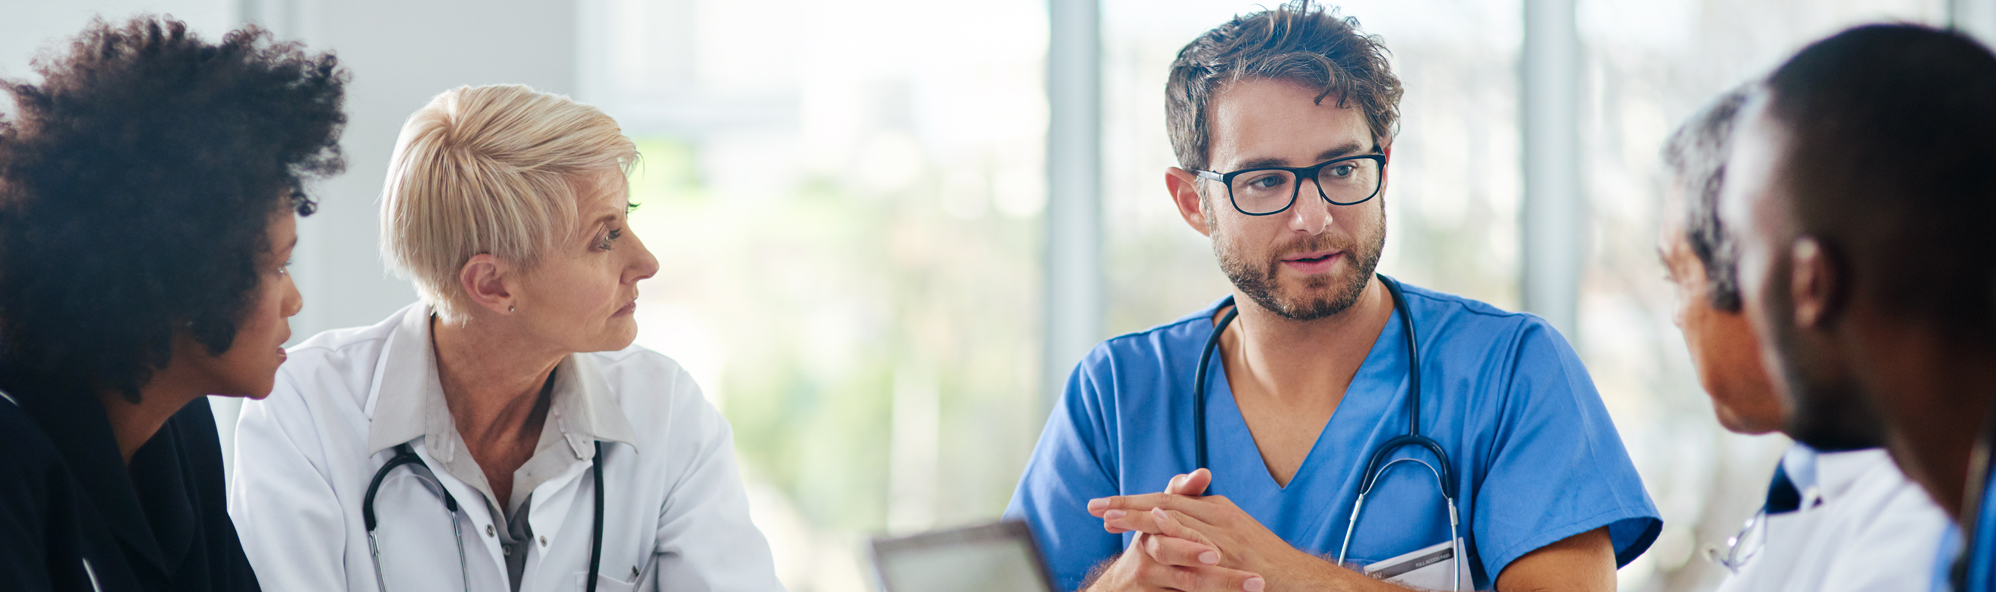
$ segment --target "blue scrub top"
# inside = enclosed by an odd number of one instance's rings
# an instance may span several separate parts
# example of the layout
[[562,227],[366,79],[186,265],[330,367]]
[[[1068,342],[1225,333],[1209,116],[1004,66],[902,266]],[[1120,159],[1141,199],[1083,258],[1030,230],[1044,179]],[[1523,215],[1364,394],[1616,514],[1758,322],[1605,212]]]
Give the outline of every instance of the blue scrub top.
[[1931,592],[1951,592],[1955,590],[1952,577],[1954,564],[1962,552],[1961,529],[1951,520],[1943,530],[1939,540],[1935,563],[1932,567]]
[[[1566,341],[1541,318],[1411,286],[1403,287],[1419,336],[1423,370],[1422,433],[1437,440],[1450,455],[1474,584],[1482,590],[1517,557],[1557,541],[1606,525],[1620,566],[1639,556],[1656,537],[1662,524],[1584,367]],[[1090,498],[1160,492],[1171,477],[1195,469],[1192,381],[1219,302],[1175,322],[1101,343],[1076,367],[1052,413],[1004,516],[1030,522],[1062,590],[1077,590],[1091,569],[1121,552],[1135,534],[1110,534],[1085,508]],[[1355,498],[1358,480],[1373,449],[1407,431],[1408,364],[1399,310],[1394,311],[1330,420],[1288,487],[1279,487],[1269,474],[1230,391],[1220,355],[1210,361],[1206,414],[1213,484],[1207,493],[1225,496],[1301,551],[1336,558]],[[1403,462],[1382,475],[1360,518],[1348,560],[1369,564],[1443,542],[1450,538],[1447,510],[1429,470]],[[1409,447],[1394,456],[1428,458],[1432,455]]]
[[[1966,585],[1961,592],[1996,592],[1996,470],[1986,475],[1975,527],[1975,535],[1971,540],[1972,548],[1954,553],[1945,553],[1944,557],[1955,557],[1960,552],[1968,553],[1961,560],[1966,566]],[[1960,548],[1959,530],[1951,527],[1943,543],[1943,549]],[[1936,582],[1944,582],[1949,580],[1937,578]],[[1936,589],[1946,589],[1937,583]]]

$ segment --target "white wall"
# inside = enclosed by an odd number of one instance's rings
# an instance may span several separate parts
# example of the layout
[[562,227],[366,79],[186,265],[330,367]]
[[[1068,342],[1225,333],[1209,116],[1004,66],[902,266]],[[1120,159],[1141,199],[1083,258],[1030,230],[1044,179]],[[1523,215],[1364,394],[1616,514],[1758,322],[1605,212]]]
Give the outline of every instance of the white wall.
[[347,96],[348,125],[342,143],[348,159],[348,172],[313,188],[321,202],[319,213],[303,221],[294,271],[307,305],[292,323],[296,342],[326,329],[372,324],[415,299],[411,287],[387,272],[375,246],[378,238],[376,200],[395,138],[404,118],[439,92],[458,85],[522,83],[553,92],[572,93],[576,86],[576,0],[88,0],[84,1],[0,0],[0,77],[30,77],[30,56],[76,33],[95,14],[114,21],[145,11],[178,16],[212,39],[245,21],[259,21],[283,38],[303,41],[311,51],[333,50],[353,75]]
[[322,201],[319,213],[301,222],[301,243],[293,269],[307,304],[292,326],[299,339],[327,329],[373,324],[416,298],[408,283],[389,274],[378,253],[377,198],[394,142],[403,120],[437,93],[459,85],[522,83],[553,92],[571,93],[575,86],[575,5],[573,0],[287,0],[249,5],[245,11],[286,37],[303,40],[313,50],[333,50],[353,75],[346,99],[349,122],[343,140],[348,162],[347,173],[323,184],[317,191]]
[[[236,1],[228,0],[0,0],[0,78],[21,78],[30,76],[29,62],[33,56],[76,33],[95,15],[114,22],[142,13],[166,14],[187,22],[196,31],[211,39],[216,39],[237,23]],[[3,108],[11,110],[11,103]]]
[[[92,18],[101,17],[114,23],[142,13],[164,14],[186,22],[193,31],[213,42],[240,23],[237,3],[232,0],[84,0],[80,1],[0,0],[0,78],[39,81],[31,69],[33,58],[63,43],[82,29]],[[234,422],[240,408],[240,400],[212,397],[225,459],[225,470],[232,470]],[[14,107],[11,101],[0,100],[0,113],[11,115]]]
[[[28,78],[31,55],[80,31],[93,15],[116,21],[145,11],[173,15],[212,40],[248,21],[263,24],[282,39],[303,41],[310,51],[334,51],[353,76],[345,98],[349,121],[342,141],[349,172],[310,188],[321,202],[318,213],[302,221],[293,270],[306,306],[292,322],[295,343],[327,329],[373,324],[416,298],[408,283],[387,273],[378,252],[377,196],[401,121],[439,92],[462,84],[521,83],[556,93],[575,92],[577,0],[0,0],[0,77]],[[234,422],[240,402],[217,398],[214,402],[226,456],[232,456]]]

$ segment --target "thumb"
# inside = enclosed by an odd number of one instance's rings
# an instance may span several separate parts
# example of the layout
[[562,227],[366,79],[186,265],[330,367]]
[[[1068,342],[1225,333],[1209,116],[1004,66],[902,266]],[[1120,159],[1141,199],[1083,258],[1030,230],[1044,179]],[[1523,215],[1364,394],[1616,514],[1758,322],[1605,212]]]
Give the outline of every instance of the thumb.
[[1210,485],[1211,479],[1211,472],[1203,467],[1189,474],[1182,474],[1173,477],[1165,490],[1166,493],[1177,495],[1194,496],[1202,495]]

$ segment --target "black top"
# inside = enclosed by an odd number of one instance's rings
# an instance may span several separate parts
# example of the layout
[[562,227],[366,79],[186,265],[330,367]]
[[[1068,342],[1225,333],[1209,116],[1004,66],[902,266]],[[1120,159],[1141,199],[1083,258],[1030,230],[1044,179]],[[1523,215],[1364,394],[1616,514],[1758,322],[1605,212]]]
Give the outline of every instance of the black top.
[[205,398],[197,399],[168,420],[155,436],[136,451],[128,470],[124,463],[100,401],[90,393],[7,392],[19,405],[0,400],[0,590],[27,592],[52,591],[253,591],[260,590],[226,510],[223,465],[214,418]]

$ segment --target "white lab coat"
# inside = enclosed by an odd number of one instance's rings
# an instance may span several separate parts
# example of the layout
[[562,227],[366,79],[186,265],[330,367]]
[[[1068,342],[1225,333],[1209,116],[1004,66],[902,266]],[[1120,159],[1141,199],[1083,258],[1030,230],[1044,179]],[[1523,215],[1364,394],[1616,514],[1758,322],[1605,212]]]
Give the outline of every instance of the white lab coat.
[[[394,451],[369,452],[370,422],[382,394],[383,371],[391,357],[415,355],[414,347],[428,348],[428,307],[417,303],[375,326],[324,332],[291,349],[270,398],[245,404],[237,430],[235,475],[230,492],[230,513],[264,589],[285,592],[319,590],[376,591],[378,585],[360,508],[369,481]],[[577,355],[576,368],[595,369],[634,430],[635,446],[605,441],[603,459],[606,503],[599,591],[780,591],[767,541],[750,521],[748,504],[734,458],[729,426],[676,361],[634,345],[621,351]],[[391,592],[506,591],[510,587],[497,530],[480,492],[441,468],[420,436],[409,442],[463,509],[448,517],[442,499],[408,468],[394,469],[382,483],[375,504],[382,579]],[[521,591],[574,591],[584,589],[591,543],[594,488],[590,462],[580,462],[534,489],[527,517],[535,536],[521,581]],[[461,574],[452,520],[461,526],[469,587]]]
[[[1720,584],[1718,592],[1879,592],[1929,589],[1935,557],[1947,518],[1919,486],[1906,478],[1882,448],[1846,452],[1818,453],[1814,459],[1814,485],[1800,483],[1804,510],[1768,516],[1764,545],[1739,571]],[[1791,469],[1790,476],[1803,472]]]

